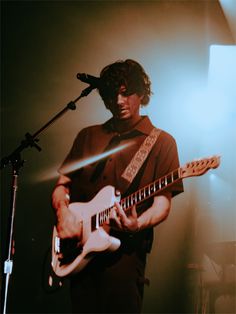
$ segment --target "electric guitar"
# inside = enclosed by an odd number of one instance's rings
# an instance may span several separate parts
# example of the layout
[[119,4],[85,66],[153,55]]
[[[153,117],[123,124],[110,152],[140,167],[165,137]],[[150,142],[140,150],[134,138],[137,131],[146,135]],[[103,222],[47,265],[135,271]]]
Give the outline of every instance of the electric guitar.
[[140,203],[157,194],[174,183],[181,179],[194,176],[199,176],[205,173],[210,169],[218,168],[220,161],[220,157],[215,156],[190,162],[183,166],[158,179],[128,196],[122,199],[117,195],[114,186],[107,186],[101,189],[91,201],[86,203],[77,202],[69,204],[69,209],[74,215],[80,219],[82,226],[82,234],[80,240],[74,239],[60,239],[58,236],[56,226],[53,230],[52,245],[52,259],[51,264],[53,270],[57,276],[62,277],[79,272],[83,269],[96,254],[106,251],[114,251],[118,249],[120,245],[120,240],[114,237],[110,236],[103,226],[105,222],[109,222],[110,215],[115,202],[119,202],[124,211],[128,211],[133,206]]

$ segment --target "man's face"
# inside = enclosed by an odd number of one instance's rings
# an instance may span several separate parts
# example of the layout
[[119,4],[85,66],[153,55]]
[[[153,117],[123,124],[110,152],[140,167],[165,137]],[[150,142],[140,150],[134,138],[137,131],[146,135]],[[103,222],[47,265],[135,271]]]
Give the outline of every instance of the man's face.
[[110,110],[115,118],[119,120],[126,120],[136,118],[139,116],[139,111],[141,103],[143,96],[140,96],[135,93],[131,94],[129,94],[125,86],[121,85],[117,95],[112,102],[109,107]]

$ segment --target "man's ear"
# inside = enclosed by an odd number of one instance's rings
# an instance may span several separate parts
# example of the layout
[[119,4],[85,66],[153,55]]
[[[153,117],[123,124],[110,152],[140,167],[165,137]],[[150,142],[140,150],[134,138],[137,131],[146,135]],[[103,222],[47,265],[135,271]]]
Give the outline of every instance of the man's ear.
[[144,97],[144,95],[140,95],[142,96],[139,96],[140,100],[141,103]]

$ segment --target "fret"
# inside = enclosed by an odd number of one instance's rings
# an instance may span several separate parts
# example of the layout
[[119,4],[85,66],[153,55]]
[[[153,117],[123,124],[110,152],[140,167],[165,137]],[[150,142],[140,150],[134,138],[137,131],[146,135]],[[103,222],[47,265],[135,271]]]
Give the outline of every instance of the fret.
[[143,189],[140,189],[139,191],[140,197],[140,201],[144,200],[143,199]]
[[126,198],[125,198],[121,200],[122,207],[125,211],[126,207]]
[[99,213],[99,225],[101,226],[103,223],[103,217],[102,213]]
[[129,208],[131,204],[130,203],[130,196],[128,196],[127,199],[127,206],[128,204],[127,208]]
[[136,193],[134,193],[133,196],[133,204],[134,206],[137,202]]
[[147,186],[144,188],[145,192],[145,197],[149,196],[148,195],[148,187]]
[[132,206],[132,196],[130,194],[128,198],[129,198],[129,206]]
[[177,170],[173,171],[173,176],[175,182],[178,178],[179,180],[179,169],[175,169]]
[[145,197],[148,197],[149,194],[147,193],[149,193],[148,188],[148,186],[147,186],[143,189],[145,189]]
[[144,191],[143,187],[141,191],[142,200],[145,198]]
[[130,196],[130,205],[133,206],[133,202],[132,193]]
[[127,208],[130,206],[129,197],[127,197]]
[[132,201],[132,205],[136,204],[135,203],[135,195],[133,193],[131,196]]
[[152,196],[153,190],[153,185],[149,185],[150,196],[151,194]]
[[125,211],[128,207],[129,209],[129,200],[130,196],[129,196],[125,198],[120,201],[120,204],[121,208]]
[[109,209],[106,209],[105,212],[105,221],[108,221],[109,219]]
[[126,204],[125,203],[126,199],[122,200],[121,200],[120,204],[123,210],[127,209],[126,208]]
[[165,178],[161,178],[161,188],[164,188],[165,186]]
[[167,185],[171,184],[173,181],[172,182],[172,178],[171,174],[170,174],[166,176],[166,179]]
[[141,202],[142,200],[142,190],[139,190],[139,198]]
[[153,184],[152,185],[153,189],[153,193],[157,192],[156,191],[156,187],[155,183]]
[[134,204],[134,197],[132,193],[130,196],[131,202],[131,206],[135,205]]
[[142,191],[140,190],[138,191],[139,197],[139,201],[143,200],[142,199]]

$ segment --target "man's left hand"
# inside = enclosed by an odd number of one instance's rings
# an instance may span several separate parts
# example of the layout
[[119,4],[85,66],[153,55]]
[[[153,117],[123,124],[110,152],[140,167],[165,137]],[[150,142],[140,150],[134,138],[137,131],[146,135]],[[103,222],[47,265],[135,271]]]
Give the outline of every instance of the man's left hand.
[[117,229],[121,231],[128,232],[135,232],[139,231],[138,220],[137,212],[136,210],[136,206],[133,206],[130,211],[130,215],[127,216],[125,212],[122,208],[118,202],[115,202],[114,207],[112,210],[110,217],[110,221],[109,223],[112,228]]

